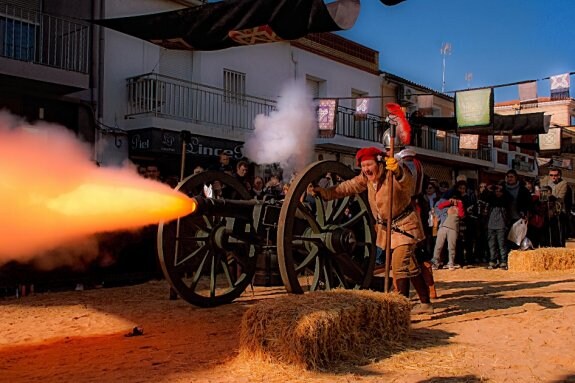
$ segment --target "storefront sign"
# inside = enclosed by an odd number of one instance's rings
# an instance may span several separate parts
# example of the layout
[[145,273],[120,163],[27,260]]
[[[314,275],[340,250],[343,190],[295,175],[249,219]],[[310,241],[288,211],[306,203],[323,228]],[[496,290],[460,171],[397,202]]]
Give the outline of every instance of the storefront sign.
[[[182,144],[180,132],[173,131],[156,128],[147,128],[129,131],[130,149],[130,155],[139,154],[166,153],[181,154]],[[239,142],[196,135],[191,135],[191,139],[186,145],[186,153],[194,155],[209,156],[213,156],[217,157],[221,153],[226,153],[236,160],[243,158],[243,143]]]

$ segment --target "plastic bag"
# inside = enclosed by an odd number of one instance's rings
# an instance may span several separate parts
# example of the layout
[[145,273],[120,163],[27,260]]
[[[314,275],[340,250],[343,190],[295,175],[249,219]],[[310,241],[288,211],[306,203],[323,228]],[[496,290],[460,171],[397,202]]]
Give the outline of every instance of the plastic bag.
[[520,219],[514,223],[509,232],[507,239],[520,247],[521,243],[526,236],[527,232],[527,221],[524,219]]

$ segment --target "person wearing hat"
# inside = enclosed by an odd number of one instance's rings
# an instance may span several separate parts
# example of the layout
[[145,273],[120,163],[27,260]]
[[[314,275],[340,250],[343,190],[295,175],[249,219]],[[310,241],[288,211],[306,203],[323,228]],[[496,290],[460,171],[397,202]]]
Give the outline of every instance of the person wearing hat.
[[[433,307],[430,302],[429,289],[424,280],[415,256],[416,244],[424,239],[423,229],[419,216],[412,206],[411,198],[415,189],[416,179],[412,173],[404,164],[393,157],[387,157],[383,151],[375,147],[367,147],[359,150],[356,155],[357,166],[361,167],[361,172],[358,176],[328,188],[317,187],[313,190],[326,200],[330,200],[361,193],[367,190],[369,205],[376,220],[377,246],[386,250],[387,226],[391,222],[391,264],[394,281],[399,292],[409,298],[409,281],[413,285],[419,297],[421,303],[413,307],[412,313],[417,314],[433,313]],[[394,192],[392,201],[389,197],[389,179],[393,184]],[[391,221],[387,216],[391,204],[392,214]],[[388,172],[392,172],[393,177],[387,177]]]

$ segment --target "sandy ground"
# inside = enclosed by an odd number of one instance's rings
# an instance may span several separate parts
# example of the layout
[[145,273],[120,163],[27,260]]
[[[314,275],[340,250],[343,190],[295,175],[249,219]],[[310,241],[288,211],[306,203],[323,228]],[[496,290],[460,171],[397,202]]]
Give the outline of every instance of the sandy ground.
[[[391,350],[367,365],[357,366],[343,365],[326,372],[307,372],[288,366],[267,365],[238,359],[240,318],[247,308],[262,299],[273,299],[284,294],[283,288],[257,288],[248,291],[235,303],[209,309],[197,308],[181,300],[169,300],[167,282],[156,281],[136,286],[52,293],[0,300],[0,382],[325,382],[575,382],[575,279],[572,272],[522,273],[474,267],[455,271],[438,270],[435,275],[440,296],[435,302],[436,313],[426,318],[413,318],[411,337],[400,350]],[[137,325],[144,330],[143,336],[125,337]]]

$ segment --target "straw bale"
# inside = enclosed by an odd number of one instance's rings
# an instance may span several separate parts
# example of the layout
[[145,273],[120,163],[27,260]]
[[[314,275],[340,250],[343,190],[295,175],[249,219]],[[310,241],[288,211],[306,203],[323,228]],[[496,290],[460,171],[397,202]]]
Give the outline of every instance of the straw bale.
[[552,271],[575,270],[575,249],[567,248],[538,248],[540,249],[522,251],[518,250],[510,251],[508,261],[509,270],[516,271]]
[[312,370],[325,369],[337,363],[366,363],[371,359],[380,356],[408,339],[410,327],[410,305],[408,300],[399,294],[383,293],[366,290],[338,290],[314,292],[302,295],[290,295],[276,299],[260,301],[245,312],[242,319],[240,335],[240,354],[247,359],[256,359],[280,363],[285,363]]

